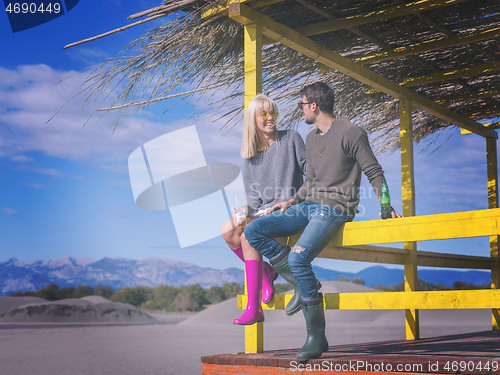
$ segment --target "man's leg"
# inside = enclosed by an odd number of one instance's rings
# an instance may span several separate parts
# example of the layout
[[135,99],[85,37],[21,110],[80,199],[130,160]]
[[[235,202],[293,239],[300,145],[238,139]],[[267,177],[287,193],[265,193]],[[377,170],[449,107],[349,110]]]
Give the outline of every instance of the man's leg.
[[310,202],[304,202],[287,208],[284,212],[276,211],[250,222],[246,227],[244,231],[246,240],[252,247],[271,260],[283,251],[283,247],[273,238],[278,237],[288,236],[296,233],[305,227],[308,223],[307,212],[307,208]]
[[311,261],[322,251],[329,241],[341,226],[345,223],[347,216],[340,211],[329,206],[319,204],[315,203],[311,203],[308,215],[308,223],[296,244],[292,249],[288,258],[291,270],[299,285],[300,291],[303,299],[313,299],[317,297],[317,282],[312,270]]
[[313,203],[310,207],[309,216],[309,223],[289,255],[289,262],[292,273],[297,281],[302,297],[301,302],[307,330],[306,342],[297,353],[297,359],[301,362],[320,357],[322,353],[328,350],[328,342],[325,333],[324,305],[322,293],[318,293],[315,276],[312,270],[311,262],[323,249],[331,238],[346,220],[346,215],[339,211],[328,206]]

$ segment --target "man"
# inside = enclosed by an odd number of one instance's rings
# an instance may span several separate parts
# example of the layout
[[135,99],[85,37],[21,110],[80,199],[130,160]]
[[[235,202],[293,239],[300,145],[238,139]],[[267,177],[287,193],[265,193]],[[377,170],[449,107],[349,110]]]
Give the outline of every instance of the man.
[[[287,314],[293,314],[302,308],[307,328],[307,341],[297,354],[297,360],[304,361],[318,357],[329,348],[325,333],[325,326],[323,296],[318,291],[320,285],[312,270],[311,262],[323,249],[335,233],[345,222],[353,219],[359,200],[359,190],[362,170],[367,177],[378,198],[385,178],[382,169],[371,150],[366,133],[360,128],[343,118],[333,118],[334,95],[332,89],[321,81],[304,87],[300,92],[302,100],[298,104],[304,113],[306,123],[314,124],[316,128],[308,134],[306,141],[306,152],[308,160],[308,168],[305,182],[292,198],[273,207],[273,212],[249,223],[244,232],[246,239],[250,245],[268,258],[275,269],[289,282],[294,286],[295,292],[294,296],[285,309]],[[295,246],[291,249],[278,243],[272,238],[292,235],[303,230]],[[391,208],[391,217],[402,217]]]

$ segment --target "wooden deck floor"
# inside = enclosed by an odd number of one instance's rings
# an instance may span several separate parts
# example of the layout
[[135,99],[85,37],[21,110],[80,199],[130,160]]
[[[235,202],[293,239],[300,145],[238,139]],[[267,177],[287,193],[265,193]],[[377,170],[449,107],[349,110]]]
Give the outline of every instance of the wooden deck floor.
[[214,355],[202,357],[202,375],[228,374],[301,374],[306,375],[333,374],[337,375],[372,374],[382,375],[389,374],[469,374],[477,375],[488,374],[500,374],[500,331],[489,331],[476,333],[422,339],[415,341],[390,341],[334,346],[320,358],[301,364],[296,361],[295,357],[297,349],[270,351],[258,354],[230,354]]

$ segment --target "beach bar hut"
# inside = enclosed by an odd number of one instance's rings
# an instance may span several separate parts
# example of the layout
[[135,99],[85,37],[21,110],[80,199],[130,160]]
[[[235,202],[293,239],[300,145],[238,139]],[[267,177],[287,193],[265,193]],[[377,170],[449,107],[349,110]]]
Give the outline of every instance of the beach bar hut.
[[[399,348],[410,342],[430,344],[428,340],[419,340],[419,309],[492,309],[492,332],[478,336],[469,336],[461,338],[462,352],[467,352],[467,342],[475,340],[498,347],[500,337],[494,333],[500,329],[500,284],[498,242],[500,231],[500,210],[498,203],[497,128],[500,115],[499,68],[500,2],[494,0],[264,0],[192,1],[165,1],[161,6],[134,16],[144,18],[136,24],[168,15],[180,10],[201,36],[191,51],[199,48],[212,65],[189,74],[203,74],[199,86],[208,90],[244,80],[244,107],[258,92],[275,90],[283,98],[296,97],[297,89],[306,75],[314,76],[334,84],[341,108],[348,114],[354,114],[367,130],[383,134],[383,148],[401,148],[401,162],[403,211],[404,219],[348,222],[319,256],[325,258],[404,265],[404,291],[380,293],[346,293],[324,294],[326,309],[400,309],[406,311],[406,342],[399,343]],[[483,137],[487,163],[488,209],[422,216],[415,216],[413,149],[414,142],[437,133],[452,125],[464,135]],[[278,356],[264,351],[263,322],[245,327],[245,354],[203,357],[202,374],[288,373],[285,363],[294,353]],[[491,270],[491,290],[417,291],[418,266]],[[418,241],[463,238],[489,236],[491,257],[457,255],[417,250]],[[291,295],[276,295],[265,309],[283,309]],[[164,54],[156,59],[173,57],[175,45],[166,45]],[[289,122],[297,121],[300,113],[290,108],[286,115]],[[436,348],[456,345],[457,341],[443,339]],[[404,243],[403,250],[376,244]],[[175,69],[187,69],[188,64],[177,59]],[[349,350],[362,350],[339,348],[334,352],[354,356]],[[244,308],[246,301],[245,296],[238,296],[238,306]],[[456,373],[443,368],[444,361],[435,373]],[[484,357],[464,358],[477,364],[480,358],[490,358],[484,353]],[[149,98],[135,105],[147,105]],[[492,371],[474,372],[461,373],[497,373]],[[149,41],[161,44],[161,38]],[[162,99],[158,88],[156,100]],[[380,362],[388,357],[377,357]],[[420,372],[433,372],[427,368]]]

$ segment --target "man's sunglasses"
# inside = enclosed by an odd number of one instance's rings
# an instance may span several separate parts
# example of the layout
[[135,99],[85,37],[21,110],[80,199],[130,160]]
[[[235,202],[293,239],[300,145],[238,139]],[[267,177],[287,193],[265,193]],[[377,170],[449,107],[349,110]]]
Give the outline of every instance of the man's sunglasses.
[[299,110],[302,110],[304,105],[311,104],[313,103],[309,102],[304,102],[300,101],[299,100],[298,105]]

